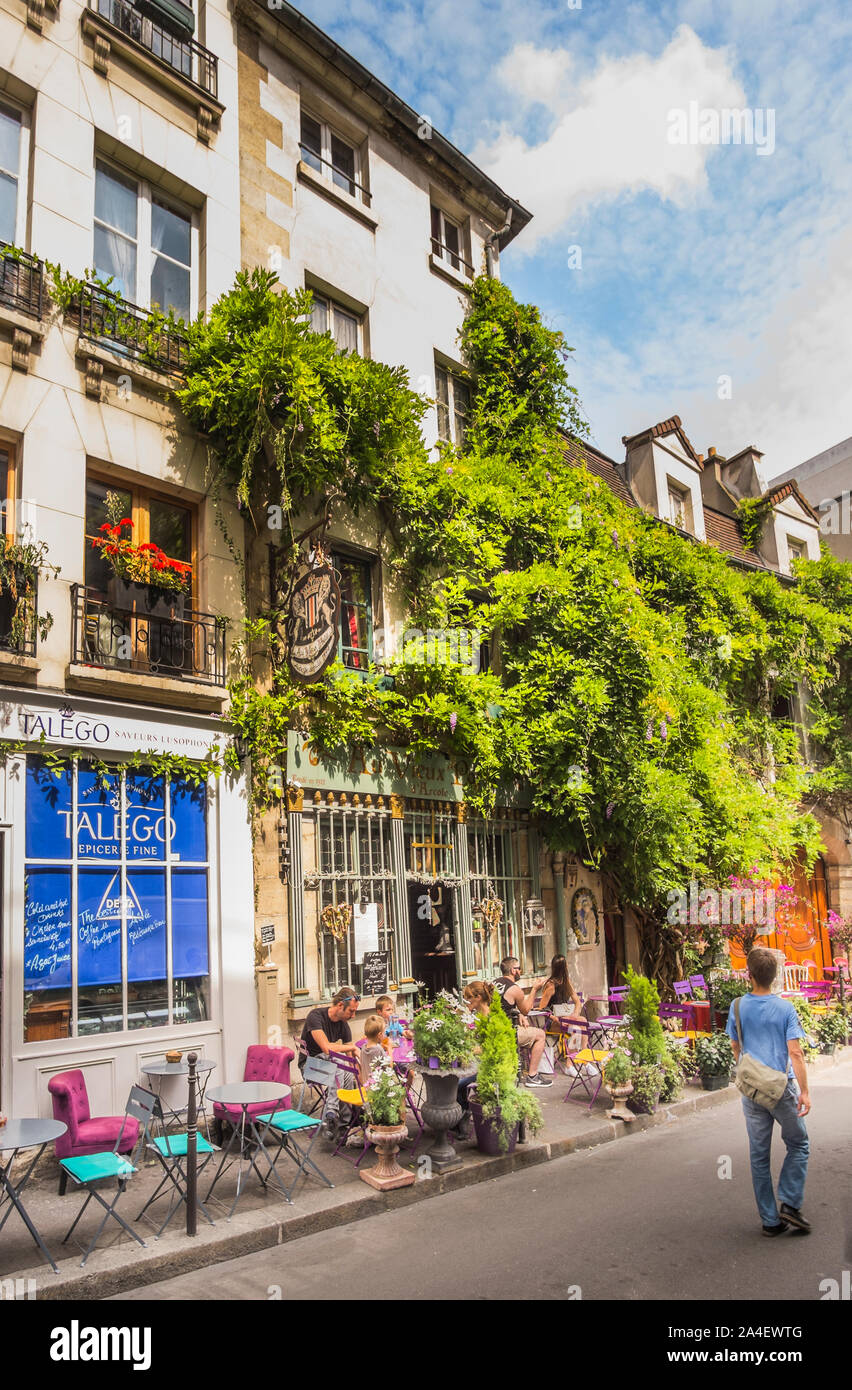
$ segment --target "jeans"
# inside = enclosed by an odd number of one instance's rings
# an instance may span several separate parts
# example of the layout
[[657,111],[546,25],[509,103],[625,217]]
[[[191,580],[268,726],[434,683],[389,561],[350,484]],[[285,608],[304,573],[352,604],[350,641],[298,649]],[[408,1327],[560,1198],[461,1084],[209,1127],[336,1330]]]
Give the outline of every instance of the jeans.
[[779,1225],[780,1217],[773,1189],[770,1167],[770,1150],[774,1124],[778,1123],[787,1150],[778,1184],[778,1201],[798,1210],[802,1205],[809,1153],[809,1140],[804,1120],[797,1115],[798,1089],[793,1080],[789,1080],[783,1096],[771,1112],[744,1095],[742,1101],[749,1141],[752,1179],[757,1206],[763,1226]]

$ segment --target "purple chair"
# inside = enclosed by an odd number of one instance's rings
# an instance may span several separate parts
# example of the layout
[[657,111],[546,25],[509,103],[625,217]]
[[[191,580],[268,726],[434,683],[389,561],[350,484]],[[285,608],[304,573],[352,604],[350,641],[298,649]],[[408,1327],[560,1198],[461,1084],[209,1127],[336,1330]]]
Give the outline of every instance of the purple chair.
[[[263,1045],[252,1045],[247,1050],[243,1081],[272,1082],[290,1085],[290,1064],[296,1054],[288,1047],[271,1047]],[[216,1122],[227,1121],[234,1129],[242,1125],[243,1107],[215,1102],[213,1107]],[[246,1115],[253,1118],[270,1112],[270,1102],[266,1101],[254,1103],[245,1107]],[[291,1097],[287,1096],[275,1110],[291,1108]]]
[[[66,1133],[55,1141],[56,1159],[74,1158],[114,1150],[120,1137],[120,1145],[116,1151],[126,1155],[134,1151],[139,1135],[139,1125],[137,1120],[126,1115],[92,1118],[83,1070],[74,1070],[55,1075],[49,1080],[48,1087],[52,1100],[54,1118],[67,1126]],[[67,1174],[64,1168],[60,1170],[59,1195],[65,1195]]]
[[693,986],[690,980],[678,981],[673,982],[673,987],[676,997],[677,1003],[692,997]]

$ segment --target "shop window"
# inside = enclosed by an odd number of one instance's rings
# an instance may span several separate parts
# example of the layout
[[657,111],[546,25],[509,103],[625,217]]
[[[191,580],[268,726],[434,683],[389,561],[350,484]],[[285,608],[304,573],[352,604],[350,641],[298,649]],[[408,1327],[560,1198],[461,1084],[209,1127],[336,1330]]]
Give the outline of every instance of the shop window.
[[[396,979],[394,907],[390,812],[353,806],[327,805],[313,808],[315,820],[315,874],[306,876],[316,891],[315,905],[323,991],[329,996],[346,983],[360,988],[363,951],[387,951],[389,979]],[[337,920],[337,936],[331,928]]]
[[193,316],[197,295],[193,285],[193,248],[196,238],[192,215],[161,195],[148,183],[133,177],[99,159],[95,166],[94,265],[98,276],[110,282],[109,288],[123,298],[144,309],[158,308],[165,313],[171,310],[186,322]]
[[[477,965],[489,977],[498,970],[500,959],[508,955],[517,955],[526,974],[538,965],[533,948],[538,943],[524,937],[524,903],[533,895],[529,868],[528,828],[519,822],[473,821],[468,824],[468,850],[471,878],[471,900],[474,908],[485,899],[496,897],[503,905],[499,924],[489,932],[477,930],[475,934]],[[474,926],[483,926],[482,917],[474,917]]]
[[141,769],[116,768],[104,779],[85,766],[69,766],[57,777],[38,756],[29,756],[26,771],[24,978],[24,1042],[196,1023],[209,1018],[209,962],[207,792],[178,778],[168,780]]
[[372,573],[372,564],[335,553],[333,557],[333,565],[339,577],[341,600],[341,628],[339,648],[339,658],[347,668],[366,672],[373,658]]
[[470,406],[470,390],[468,384],[442,366],[436,365],[436,397],[439,439],[454,443],[460,448],[464,445]]

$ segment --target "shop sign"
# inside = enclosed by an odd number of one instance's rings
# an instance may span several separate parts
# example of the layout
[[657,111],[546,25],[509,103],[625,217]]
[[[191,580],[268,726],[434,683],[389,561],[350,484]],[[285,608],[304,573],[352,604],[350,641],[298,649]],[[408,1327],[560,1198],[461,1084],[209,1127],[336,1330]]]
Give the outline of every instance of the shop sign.
[[295,780],[307,791],[312,789],[356,792],[360,794],[412,796],[459,802],[464,799],[463,778],[466,767],[461,763],[454,766],[441,756],[415,757],[406,749],[373,749],[365,753],[348,753],[336,762],[324,761],[311,749],[309,738],[291,729],[288,736],[287,780]]
[[340,593],[333,569],[329,563],[316,564],[304,563],[297,572],[287,602],[287,610],[284,624],[288,651],[287,660],[291,675],[298,681],[311,683],[318,680],[337,655],[340,603]]
[[200,759],[220,749],[221,732],[214,729],[183,728],[172,720],[169,724],[152,722],[145,718],[135,719],[111,715],[105,716],[98,710],[78,709],[64,703],[56,707],[4,706],[0,717],[0,737],[11,740],[90,748],[97,753],[105,751],[132,751],[169,752]]

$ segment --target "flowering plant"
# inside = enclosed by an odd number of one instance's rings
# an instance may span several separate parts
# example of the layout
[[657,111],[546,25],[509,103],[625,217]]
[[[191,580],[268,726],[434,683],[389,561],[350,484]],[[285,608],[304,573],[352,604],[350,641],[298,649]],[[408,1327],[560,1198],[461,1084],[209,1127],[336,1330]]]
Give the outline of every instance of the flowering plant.
[[152,542],[135,545],[132,539],[133,521],[126,517],[120,518],[118,513],[123,509],[119,495],[111,492],[106,495],[107,512],[110,519],[99,528],[101,534],[92,540],[92,547],[106,559],[118,577],[128,582],[151,585],[179,593],[186,593],[190,586],[192,566],[186,562],[169,558],[161,548]]
[[405,1104],[405,1086],[389,1062],[379,1062],[373,1071],[364,1089],[366,1105],[371,1125],[390,1126],[404,1122]]
[[430,1057],[436,1057],[442,1067],[471,1063],[473,1056],[475,1019],[462,1001],[448,991],[442,991],[431,1004],[425,1004],[415,1013],[413,1021],[413,1036],[416,1053],[422,1062],[427,1062]]
[[842,919],[835,911],[829,910],[826,921],[826,930],[831,942],[833,953],[840,949],[848,952],[852,945],[852,919]]

